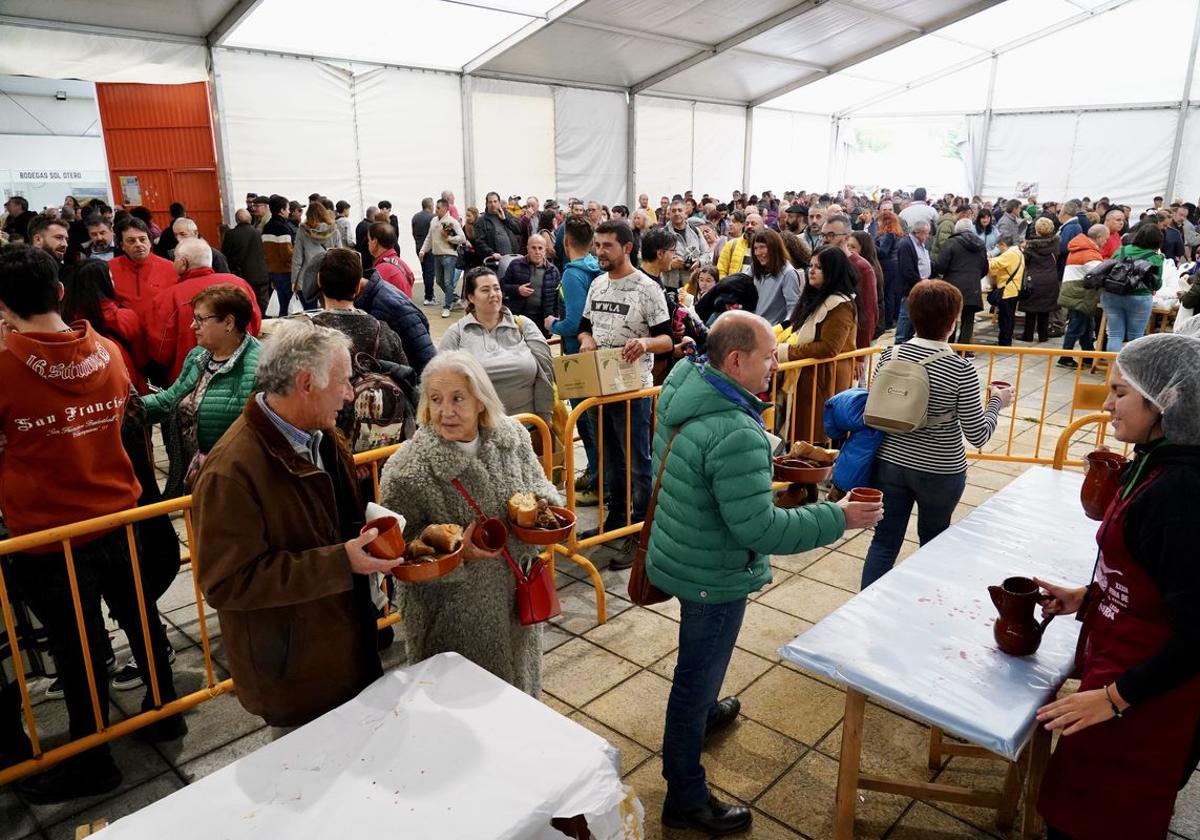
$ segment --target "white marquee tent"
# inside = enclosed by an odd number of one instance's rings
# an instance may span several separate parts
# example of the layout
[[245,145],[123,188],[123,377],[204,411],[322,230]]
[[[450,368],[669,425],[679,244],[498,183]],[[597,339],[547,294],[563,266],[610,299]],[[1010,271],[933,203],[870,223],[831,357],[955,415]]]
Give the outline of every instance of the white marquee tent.
[[402,208],[442,189],[455,190],[463,204],[481,202],[483,191],[631,203],[640,191],[656,197],[689,188],[711,192],[919,185],[969,194],[1013,195],[1019,184],[1034,184],[1043,198],[1104,194],[1140,207],[1156,194],[1195,200],[1200,188],[1200,78],[1196,66],[1200,5],[1196,0],[439,0],[375,3],[364,0],[134,0],[112,5],[81,0],[0,0],[0,74],[126,82],[210,81],[226,200],[251,190],[344,197],[359,206],[386,195]]

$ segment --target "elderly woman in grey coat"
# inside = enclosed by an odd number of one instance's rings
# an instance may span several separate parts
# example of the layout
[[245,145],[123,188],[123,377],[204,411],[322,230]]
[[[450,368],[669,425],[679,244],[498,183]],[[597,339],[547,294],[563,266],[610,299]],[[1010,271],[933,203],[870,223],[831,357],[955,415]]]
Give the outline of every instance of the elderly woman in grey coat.
[[[561,505],[561,497],[545,476],[524,428],[507,414],[479,359],[464,350],[439,353],[423,371],[417,433],[388,460],[382,475],[381,502],[406,516],[405,539],[414,539],[427,525],[442,523],[468,525],[477,517],[451,482],[457,478],[487,516],[506,519],[508,499],[516,492],[527,492]],[[409,660],[418,661],[441,652],[455,651],[523,691],[538,697],[541,680],[541,625],[522,626],[517,615],[515,579],[504,560],[473,545],[469,528],[463,562],[453,573],[436,580],[412,584],[400,583],[399,607]],[[523,543],[510,534],[507,547],[514,560],[526,569],[538,553],[538,547]]]

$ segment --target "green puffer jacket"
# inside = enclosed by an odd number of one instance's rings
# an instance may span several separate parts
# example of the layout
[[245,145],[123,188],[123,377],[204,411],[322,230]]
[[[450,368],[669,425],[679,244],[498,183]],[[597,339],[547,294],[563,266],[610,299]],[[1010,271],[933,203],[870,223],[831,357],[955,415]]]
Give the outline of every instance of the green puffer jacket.
[[[256,338],[247,334],[238,349],[213,375],[198,411],[197,436],[200,451],[207,453],[242,412],[248,399],[253,392],[256,380],[256,370],[261,344]],[[165,421],[187,394],[192,392],[211,356],[210,351],[198,346],[190,351],[184,361],[180,377],[166,389],[143,398],[149,422]]]
[[[774,507],[771,489],[772,473],[770,445],[761,424],[705,379],[700,364],[678,363],[665,381],[658,403],[658,421],[654,441],[654,476],[672,430],[682,425],[667,457],[646,557],[646,570],[651,581],[662,590],[686,600],[718,604],[744,598],[772,580],[768,554],[791,554],[807,551],[840,538],[845,530],[844,514],[835,504],[823,503],[789,510]],[[720,377],[756,411],[761,412],[767,405],[710,367],[706,375]]]
[[1131,296],[1151,296],[1162,287],[1162,272],[1164,259],[1161,251],[1148,249],[1132,245],[1122,245],[1113,256],[1113,260],[1120,260],[1127,257],[1135,261],[1144,260],[1148,262],[1154,270],[1149,275],[1145,281],[1150,288],[1142,287],[1131,293]]

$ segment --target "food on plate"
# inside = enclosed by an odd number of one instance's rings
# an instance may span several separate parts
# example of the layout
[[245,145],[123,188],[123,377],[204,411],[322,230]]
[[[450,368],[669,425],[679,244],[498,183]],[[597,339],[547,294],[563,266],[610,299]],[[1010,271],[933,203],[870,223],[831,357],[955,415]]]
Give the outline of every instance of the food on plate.
[[785,457],[789,459],[799,459],[811,462],[811,466],[828,466],[834,463],[836,457],[823,448],[815,446],[805,441],[797,441],[792,444],[790,449]]
[[414,562],[418,562],[426,558],[432,558],[437,552],[430,546],[418,538],[408,544],[408,559]]
[[451,553],[459,549],[463,540],[463,528],[456,524],[434,524],[426,527],[421,533],[419,541],[430,547],[438,554],[446,554]]
[[550,530],[557,529],[562,526],[558,518],[550,508],[548,501],[544,499],[539,499],[536,503],[535,517],[532,527]]
[[507,505],[509,521],[526,528],[534,527],[538,517],[539,505],[544,504],[544,500],[540,502],[534,494],[525,492],[519,492],[513,494],[508,501]]

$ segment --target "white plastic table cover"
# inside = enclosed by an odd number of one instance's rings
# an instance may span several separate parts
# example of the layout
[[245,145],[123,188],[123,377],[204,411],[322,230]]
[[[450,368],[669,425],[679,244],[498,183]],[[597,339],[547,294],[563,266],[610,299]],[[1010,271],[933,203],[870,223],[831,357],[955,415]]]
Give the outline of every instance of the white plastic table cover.
[[1071,617],[1058,617],[1049,624],[1038,652],[1028,657],[1012,657],[998,650],[993,637],[994,608],[987,587],[1017,575],[1081,586],[1090,581],[1097,552],[1097,523],[1086,519],[1079,500],[1082,474],[1037,467],[1028,470],[889,573],[780,650],[783,657],[1014,761],[1033,730],[1035,711],[1053,695],[1072,670],[1080,625]]
[[352,700],[312,722],[98,832],[104,839],[161,837],[182,840],[260,838],[463,838],[564,839],[549,826],[551,817],[585,815],[596,838],[641,838],[642,806],[620,780],[617,751],[603,739],[456,654],[445,653],[384,675]]

